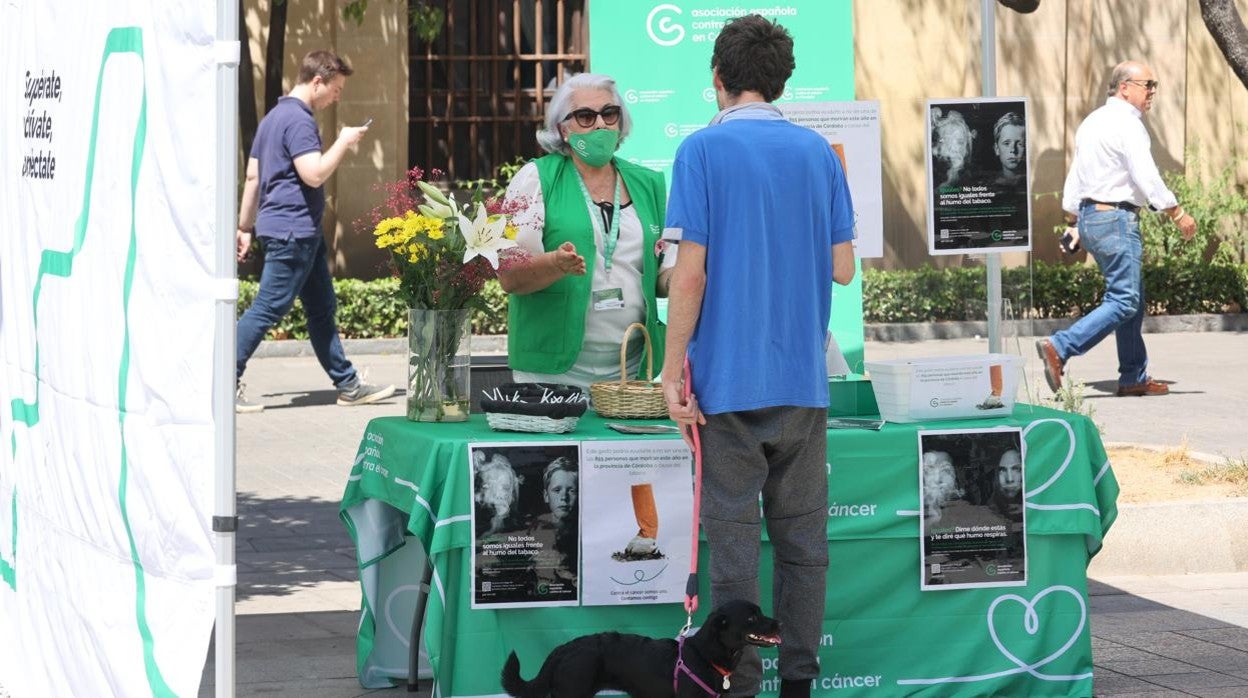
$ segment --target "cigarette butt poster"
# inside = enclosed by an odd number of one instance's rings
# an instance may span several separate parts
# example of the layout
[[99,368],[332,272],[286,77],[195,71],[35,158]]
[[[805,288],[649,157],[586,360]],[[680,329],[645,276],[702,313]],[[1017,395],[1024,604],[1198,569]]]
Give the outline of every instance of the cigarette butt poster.
[[584,507],[593,514],[583,530],[583,605],[620,605],[682,602],[690,565],[693,508],[692,497],[692,456],[687,446],[679,438],[643,441],[594,441],[582,443]]

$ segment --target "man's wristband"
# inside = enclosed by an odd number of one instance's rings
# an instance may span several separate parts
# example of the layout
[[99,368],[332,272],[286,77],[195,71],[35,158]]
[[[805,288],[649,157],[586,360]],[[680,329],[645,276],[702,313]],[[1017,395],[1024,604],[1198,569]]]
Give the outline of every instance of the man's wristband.
[[1176,212],[1172,215],[1170,217],[1172,221],[1177,223],[1186,214],[1180,205],[1176,207]]
[[248,228],[242,227],[244,226],[239,226],[237,231],[249,234],[253,234],[255,229],[254,226]]

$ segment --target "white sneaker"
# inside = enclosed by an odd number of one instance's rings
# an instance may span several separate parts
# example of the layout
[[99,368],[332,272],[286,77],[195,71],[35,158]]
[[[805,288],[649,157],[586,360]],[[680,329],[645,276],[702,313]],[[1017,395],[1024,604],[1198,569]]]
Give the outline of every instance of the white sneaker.
[[625,554],[640,556],[653,554],[657,549],[657,541],[653,538],[649,538],[638,535],[633,538],[626,547]]
[[235,410],[237,414],[252,413],[257,413],[265,410],[265,405],[251,402],[245,397],[245,384],[239,383],[236,390]]

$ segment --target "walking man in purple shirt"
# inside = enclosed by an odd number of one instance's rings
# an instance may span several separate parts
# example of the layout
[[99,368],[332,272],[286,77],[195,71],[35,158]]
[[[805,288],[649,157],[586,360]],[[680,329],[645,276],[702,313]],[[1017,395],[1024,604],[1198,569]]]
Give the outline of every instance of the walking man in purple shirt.
[[[311,344],[319,361],[337,389],[339,405],[360,405],[387,398],[395,392],[394,386],[376,386],[363,382],[345,355],[336,326],[336,302],[321,226],[325,203],[323,185],[367,131],[367,127],[343,127],[334,143],[324,152],[313,112],[337,103],[352,69],[340,58],[327,50],[309,52],[302,62],[297,83],[261,121],[249,156],[236,236],[238,262],[246,260],[254,235],[259,237],[266,253],[257,297],[237,323],[236,378],[240,379],[250,358],[269,329],[290,311],[297,296],[303,302]],[[236,412],[259,412],[265,406],[247,401],[240,381],[236,395]]]

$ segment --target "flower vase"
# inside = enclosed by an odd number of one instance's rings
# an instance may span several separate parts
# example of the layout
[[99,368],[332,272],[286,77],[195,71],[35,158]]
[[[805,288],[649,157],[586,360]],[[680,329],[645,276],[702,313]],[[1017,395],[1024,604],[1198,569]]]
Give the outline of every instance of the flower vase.
[[467,421],[470,404],[471,326],[469,309],[437,310],[409,308],[408,345],[407,418],[412,421],[433,422]]

